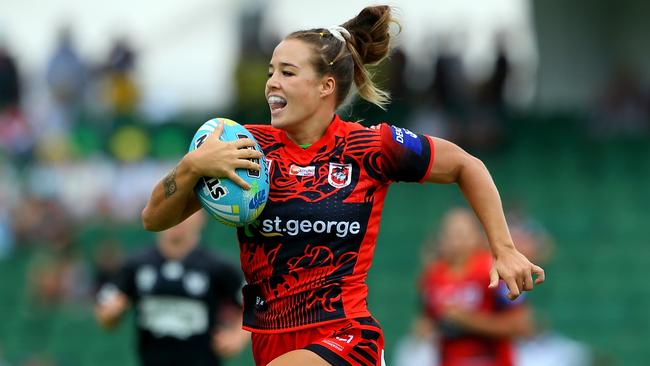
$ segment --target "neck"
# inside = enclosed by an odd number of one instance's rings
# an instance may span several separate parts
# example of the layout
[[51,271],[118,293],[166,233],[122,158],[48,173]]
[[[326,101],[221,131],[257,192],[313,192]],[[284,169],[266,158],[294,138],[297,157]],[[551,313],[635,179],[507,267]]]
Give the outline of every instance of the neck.
[[454,256],[453,259],[449,259],[447,263],[449,264],[453,271],[458,271],[463,270],[465,266],[469,259],[469,256],[465,255],[460,255],[458,256]]
[[166,259],[171,260],[182,260],[196,245],[196,243],[162,243],[158,245],[158,246],[161,253]]
[[286,130],[286,133],[290,140],[291,140],[298,145],[310,145],[316,142],[323,137],[334,118],[334,113],[331,111],[323,111],[325,112],[316,113],[306,120],[299,122],[295,128],[290,130]]

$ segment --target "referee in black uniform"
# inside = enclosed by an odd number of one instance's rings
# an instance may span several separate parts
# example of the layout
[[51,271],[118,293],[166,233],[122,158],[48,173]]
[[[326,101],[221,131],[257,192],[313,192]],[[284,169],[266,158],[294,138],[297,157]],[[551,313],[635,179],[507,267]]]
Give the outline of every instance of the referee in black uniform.
[[248,332],[241,329],[241,290],[243,278],[239,269],[199,247],[200,233],[205,221],[203,212],[199,211],[178,225],[158,234],[157,245],[150,247],[128,259],[113,283],[105,284],[98,293],[95,313],[98,323],[107,330],[114,327],[129,308],[134,308],[137,331],[139,360],[143,366],[186,366],[221,365],[221,356],[230,356],[239,352],[250,339]]

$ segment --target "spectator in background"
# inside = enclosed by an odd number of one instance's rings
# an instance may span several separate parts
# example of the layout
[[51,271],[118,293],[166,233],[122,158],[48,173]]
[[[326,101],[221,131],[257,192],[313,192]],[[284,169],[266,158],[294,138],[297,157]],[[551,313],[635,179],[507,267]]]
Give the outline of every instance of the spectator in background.
[[87,67],[79,55],[74,46],[72,30],[68,27],[63,27],[59,33],[57,46],[48,63],[47,68],[47,83],[49,90],[54,102],[54,106],[65,126],[73,122],[75,115],[82,106],[87,79]]
[[110,111],[116,115],[131,115],[136,112],[138,105],[140,94],[133,75],[137,61],[137,56],[132,46],[127,38],[123,37],[115,40],[113,44],[107,61],[104,67],[105,84],[105,97]]
[[504,113],[507,106],[506,101],[506,89],[510,76],[512,67],[508,55],[506,44],[506,33],[500,33],[495,36],[495,51],[496,55],[492,71],[487,80],[478,86],[477,97],[478,104],[490,109],[494,113],[500,116]]
[[19,192],[20,181],[16,171],[12,166],[6,163],[4,159],[0,155],[0,261],[10,255],[15,245],[15,236],[13,230],[13,220],[11,214],[11,207],[19,202],[21,198]]
[[460,45],[464,44],[462,38],[462,34],[448,34],[440,37],[439,53],[433,66],[434,70],[432,88],[434,103],[441,106],[443,110],[447,113],[454,119],[464,119],[471,103],[469,83],[461,56]]
[[598,99],[594,115],[590,122],[589,130],[595,137],[609,138],[616,136],[635,137],[650,132],[650,105],[647,101],[650,97],[642,84],[642,77],[637,69],[625,64],[621,64],[613,70],[604,89]]
[[12,249],[14,245],[13,233],[11,229],[12,225],[10,216],[9,215],[9,210],[0,203],[0,260],[1,260],[8,256]]
[[234,79],[236,86],[236,94],[235,98],[236,102],[236,114],[240,119],[255,121],[262,120],[266,117],[265,112],[266,101],[261,93],[267,80],[267,76],[263,73],[251,72],[251,70],[263,70],[268,66],[269,52],[264,50],[263,44],[260,41],[259,36],[262,23],[262,18],[265,12],[267,6],[263,2],[259,2],[254,5],[246,8],[240,17],[241,33],[238,61],[235,68]]
[[524,298],[520,297],[513,302],[506,297],[507,290],[503,283],[493,289],[488,287],[492,257],[483,244],[485,240],[471,211],[457,208],[451,210],[445,215],[439,237],[438,258],[429,265],[421,278],[420,289],[422,297],[423,316],[432,321],[437,335],[440,361],[443,366],[475,365],[490,366],[510,366],[514,364],[514,351],[513,342],[516,338],[532,334],[534,325],[531,312],[523,302]]
[[69,213],[61,202],[56,199],[39,197],[32,195],[25,195],[23,203],[15,207],[12,213],[13,231],[17,242],[25,246],[42,246],[54,252],[59,253],[65,252],[73,244],[71,239],[73,224]]
[[412,95],[410,88],[408,84],[406,75],[407,71],[407,66],[409,62],[408,55],[403,48],[396,47],[392,52],[391,57],[391,62],[386,67],[388,70],[388,80],[389,85],[388,89],[392,98],[393,102],[401,105],[405,104]]
[[62,304],[74,305],[88,299],[90,294],[87,267],[82,259],[74,249],[68,249],[63,252],[56,252],[45,250],[38,252],[30,264],[27,275],[30,295],[34,305],[50,307],[55,308]]
[[19,71],[14,57],[9,50],[7,45],[0,35],[0,153],[5,152],[12,156],[19,158],[26,157],[31,151],[34,141],[29,127],[21,109],[21,85]]
[[501,33],[495,35],[495,58],[492,70],[486,81],[477,84],[473,102],[470,108],[464,140],[468,147],[478,149],[490,149],[499,146],[505,137],[504,124],[508,108],[506,94],[509,80],[511,76],[512,66],[508,56],[506,41],[507,34]]
[[0,37],[0,111],[4,110],[5,108],[18,107],[20,103],[21,90],[20,85],[20,80],[17,66],[15,61],[3,39]]
[[18,207],[14,213],[14,226],[17,242],[38,249],[28,268],[27,279],[31,297],[36,305],[57,306],[61,304],[74,304],[88,299],[90,292],[90,283],[86,263],[79,254],[74,235],[74,223],[61,203],[53,199],[29,197],[26,203]]
[[241,296],[242,276],[235,267],[199,247],[200,233],[206,218],[201,210],[181,223],[159,234],[156,244],[129,258],[117,277],[114,286],[105,285],[97,296],[96,319],[102,327],[110,329],[118,323],[124,313],[131,307],[135,310],[135,320],[138,331],[138,353],[143,366],[171,365],[206,366],[221,365],[221,356],[229,356],[239,352],[250,338],[248,332],[241,330]]

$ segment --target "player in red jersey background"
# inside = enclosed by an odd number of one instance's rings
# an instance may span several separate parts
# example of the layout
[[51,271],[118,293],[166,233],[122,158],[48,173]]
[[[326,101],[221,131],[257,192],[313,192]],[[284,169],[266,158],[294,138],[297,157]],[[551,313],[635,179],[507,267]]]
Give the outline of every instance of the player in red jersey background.
[[471,212],[465,209],[452,209],[445,215],[437,242],[437,258],[430,263],[425,270],[420,281],[420,287],[423,315],[433,322],[437,335],[439,356],[442,366],[512,366],[514,359],[514,339],[532,334],[534,326],[531,313],[522,296],[513,301],[507,298],[507,289],[502,284],[494,288],[487,288],[492,260],[492,256],[484,245],[483,236]]
[[[373,83],[366,65],[378,63],[389,54],[391,36],[389,26],[394,21],[389,6],[371,6],[363,9],[357,16],[340,26],[299,31],[289,35],[277,46],[269,63],[269,76],[265,91],[271,114],[271,126],[249,126],[271,163],[271,188],[266,208],[256,223],[238,230],[242,267],[248,283],[244,290],[244,326],[252,332],[253,353],[257,365],[285,366],[322,365],[383,365],[383,332],[367,308],[365,279],[371,262],[385,195],[390,184],[397,181],[444,183],[456,183],[476,213],[486,231],[495,260],[490,275],[490,286],[496,286],[500,276],[507,284],[510,297],[515,298],[544,280],[544,272],[516,250],[508,230],[499,195],[490,175],[483,163],[450,142],[384,124],[374,130],[342,120],[335,113],[351,92],[353,82],[361,98],[383,107],[389,102],[388,95]],[[181,221],[200,208],[192,189],[202,176],[231,179],[246,189],[248,185],[235,174],[235,168],[260,169],[251,159],[261,157],[257,151],[241,148],[255,146],[248,138],[233,142],[220,142],[221,126],[199,148],[185,155],[173,171],[157,184],[142,214],[143,224],[149,230],[162,230]]]

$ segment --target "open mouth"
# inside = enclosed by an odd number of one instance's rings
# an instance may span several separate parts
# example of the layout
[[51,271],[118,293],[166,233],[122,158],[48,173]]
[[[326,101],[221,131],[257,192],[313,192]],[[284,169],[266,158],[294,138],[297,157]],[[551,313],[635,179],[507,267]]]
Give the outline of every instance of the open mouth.
[[275,95],[270,95],[267,100],[272,114],[273,115],[274,115],[281,112],[287,105],[287,100],[282,97]]

